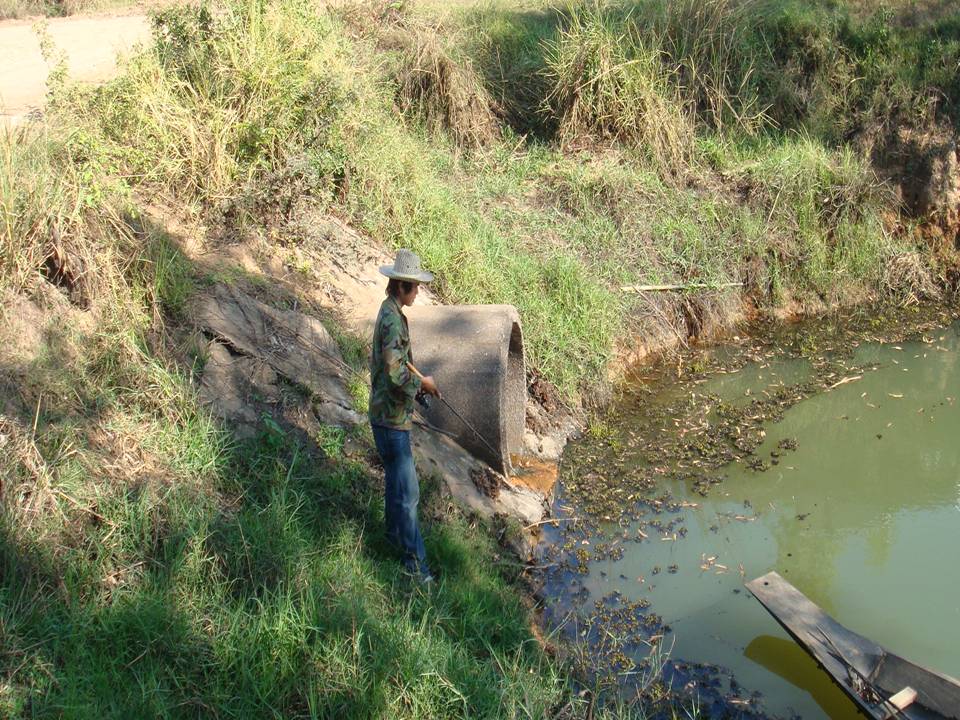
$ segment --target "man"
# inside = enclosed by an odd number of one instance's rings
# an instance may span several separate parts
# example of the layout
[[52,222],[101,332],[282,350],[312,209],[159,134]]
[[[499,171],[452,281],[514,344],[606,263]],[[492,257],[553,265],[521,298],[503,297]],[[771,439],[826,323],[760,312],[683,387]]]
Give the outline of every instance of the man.
[[419,486],[410,442],[411,418],[417,393],[422,392],[439,397],[440,393],[432,377],[420,377],[411,371],[412,359],[407,320],[402,311],[403,307],[412,305],[418,293],[420,283],[433,281],[433,275],[421,269],[419,257],[409,250],[400,249],[392,266],[381,266],[380,272],[390,278],[386,291],[387,297],[381,305],[374,332],[371,359],[371,393],[369,416],[377,449],[385,469],[385,516],[387,538],[401,551],[405,568],[418,582],[429,583],[433,578],[426,561],[426,553],[418,522]]

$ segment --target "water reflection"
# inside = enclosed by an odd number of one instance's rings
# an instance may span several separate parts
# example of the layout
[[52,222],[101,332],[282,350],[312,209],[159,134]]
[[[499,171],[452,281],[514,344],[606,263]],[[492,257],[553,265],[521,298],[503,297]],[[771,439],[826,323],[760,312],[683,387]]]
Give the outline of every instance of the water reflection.
[[744,650],[744,656],[753,662],[782,678],[795,687],[808,693],[817,705],[826,715],[834,720],[857,720],[861,717],[844,692],[831,681],[812,658],[791,639],[766,635],[759,635],[752,640]]

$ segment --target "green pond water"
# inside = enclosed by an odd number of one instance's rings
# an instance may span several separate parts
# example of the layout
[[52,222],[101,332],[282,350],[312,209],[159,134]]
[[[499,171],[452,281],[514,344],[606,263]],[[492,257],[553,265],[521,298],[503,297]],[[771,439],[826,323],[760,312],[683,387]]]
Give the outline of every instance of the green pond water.
[[[866,342],[847,353],[835,381],[855,378],[830,389],[823,387],[784,410],[779,420],[763,424],[764,439],[750,457],[763,459],[769,470],[750,470],[746,457],[717,470],[726,478],[703,497],[685,480],[662,481],[675,502],[697,504],[681,508],[673,527],[662,533],[636,518],[621,522],[612,535],[635,540],[636,528],[645,528],[646,540],[625,542],[622,558],[593,560],[580,580],[582,608],[616,590],[629,600],[644,598],[669,627],[662,644],[674,659],[719,665],[733,673],[744,698],[760,690],[764,709],[773,716],[840,719],[860,717],[852,705],[743,587],[744,582],[774,569],[844,625],[911,660],[960,678],[960,324],[897,345]],[[729,372],[708,372],[692,389],[701,396],[741,404],[807,378],[815,371],[810,361],[773,354]],[[629,409],[614,415],[616,438],[634,438]],[[586,438],[568,448],[568,458],[594,451],[599,441]],[[561,491],[558,502],[573,514],[588,512]],[[627,396],[623,407],[665,400],[658,396]],[[664,417],[660,431],[679,432],[685,425]],[[689,386],[658,391],[663,394],[692,392]],[[708,407],[701,422],[712,422]]]

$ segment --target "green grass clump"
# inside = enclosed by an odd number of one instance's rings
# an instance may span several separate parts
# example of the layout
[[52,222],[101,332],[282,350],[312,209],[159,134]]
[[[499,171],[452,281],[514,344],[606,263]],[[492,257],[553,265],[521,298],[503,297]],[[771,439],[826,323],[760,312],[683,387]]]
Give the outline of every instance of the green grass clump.
[[693,119],[699,128],[735,135],[802,130],[831,145],[849,142],[853,136],[893,122],[921,128],[937,120],[960,128],[960,88],[955,70],[960,56],[960,16],[948,5],[923,10],[905,3],[798,2],[793,0],[710,0],[706,2],[666,2],[662,0],[590,2],[563,3],[494,4],[462,13],[461,21],[475,35],[474,49],[493,93],[518,131],[553,137],[581,93],[595,101],[594,118],[586,101],[578,119],[590,121],[595,131],[622,136],[641,120],[630,114],[629,107],[644,107],[662,119],[679,113]]
[[493,113],[493,102],[470,57],[458,49],[459,39],[440,25],[411,26],[409,22],[404,29],[395,29],[390,40],[401,48],[397,72],[397,103],[404,112],[417,116],[430,130],[448,133],[458,145],[468,148],[484,147],[499,138],[499,125]]
[[82,130],[73,133],[59,129],[35,128],[30,125],[15,129],[4,129],[0,138],[0,287],[17,288],[27,285],[40,271],[68,288],[77,302],[87,303],[91,297],[104,295],[120,278],[110,273],[132,238],[120,216],[124,211],[122,187],[112,179],[108,159],[90,144],[89,135]]
[[750,134],[763,124],[764,112],[752,90],[751,77],[758,58],[746,48],[744,39],[751,31],[757,3],[737,3],[724,0],[705,2],[618,4],[587,3],[573,6],[558,26],[556,38],[545,42],[547,74],[553,85],[544,105],[558,118],[559,132],[565,136],[589,135],[614,138],[638,146],[664,173],[683,169],[692,154],[695,122],[716,131],[732,129]]
[[[745,171],[771,207],[771,218],[767,233],[771,282],[812,291],[831,303],[841,301],[845,278],[856,278],[866,286],[878,286],[882,280],[885,264],[905,247],[884,228],[880,213],[891,201],[864,160],[848,150],[833,155],[811,139],[802,138],[771,149],[747,165]],[[788,235],[782,231],[784,227],[794,228]]]
[[[227,4],[215,17],[206,9],[171,8],[154,16],[155,46],[137,56],[114,81],[97,90],[89,104],[80,103],[74,110],[90,115],[119,162],[140,181],[188,200],[212,203],[237,196],[242,189],[270,183],[270,178],[284,173],[322,194],[328,188],[330,151],[337,144],[333,131],[355,92],[343,39],[333,33],[332,20],[300,2],[264,5]],[[306,146],[328,149],[304,155]]]

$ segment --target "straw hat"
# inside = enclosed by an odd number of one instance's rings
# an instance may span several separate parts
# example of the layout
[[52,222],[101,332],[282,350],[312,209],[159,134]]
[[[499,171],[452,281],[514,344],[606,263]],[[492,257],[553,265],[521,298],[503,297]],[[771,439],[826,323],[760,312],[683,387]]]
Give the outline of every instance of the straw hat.
[[434,274],[421,269],[420,258],[414,253],[407,249],[400,249],[397,254],[393,265],[380,266],[379,270],[382,274],[390,278],[409,281],[429,283],[434,279]]

